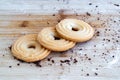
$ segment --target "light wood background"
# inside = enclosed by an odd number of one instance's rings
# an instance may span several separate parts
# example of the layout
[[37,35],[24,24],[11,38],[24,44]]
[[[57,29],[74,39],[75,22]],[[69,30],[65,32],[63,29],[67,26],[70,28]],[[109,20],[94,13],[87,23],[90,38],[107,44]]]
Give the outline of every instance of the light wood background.
[[[25,79],[34,80],[87,80],[119,80],[120,78],[120,24],[120,0],[0,0],[0,80],[14,80],[12,79],[21,80],[27,80]],[[42,67],[36,67],[33,63],[29,64],[25,63],[22,63],[14,59],[12,56],[9,48],[19,36],[26,35],[24,34],[38,33],[42,28],[47,27],[52,27],[56,25],[60,20],[66,18],[76,18],[85,21],[95,28],[95,34],[93,38],[89,41],[85,43],[77,43],[77,45],[73,48],[72,49],[65,52],[53,52],[45,59],[41,61],[41,63]],[[65,63],[63,63],[61,67],[60,64],[60,60],[63,60],[70,59],[71,56],[73,59],[77,59],[78,61],[77,63],[73,63],[74,60],[70,61],[71,66]],[[54,63],[51,62],[46,60],[51,57],[56,62]],[[99,75],[94,75],[97,73]],[[19,66],[16,64],[20,64]]]

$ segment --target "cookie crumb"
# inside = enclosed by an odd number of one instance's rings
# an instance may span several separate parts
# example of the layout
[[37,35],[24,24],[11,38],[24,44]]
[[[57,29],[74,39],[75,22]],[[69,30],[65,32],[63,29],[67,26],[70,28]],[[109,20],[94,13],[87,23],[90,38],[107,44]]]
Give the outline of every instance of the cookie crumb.
[[89,76],[89,73],[87,73],[86,76]]
[[113,4],[118,7],[119,7],[119,4]]
[[94,6],[97,8],[99,6]]
[[59,65],[62,66],[62,63]]
[[55,63],[55,61],[53,60],[50,61],[53,63]]
[[77,59],[74,59],[73,63],[77,63],[78,62]]
[[51,59],[51,57],[46,60],[48,61],[52,60]]
[[17,66],[20,66],[20,63],[18,63]]
[[114,56],[113,54],[112,58],[116,57]]
[[38,61],[37,62],[33,62],[37,67],[41,67],[43,66],[39,63],[42,61]]
[[9,66],[9,68],[12,68],[12,66]]
[[88,60],[91,60],[91,58],[88,58]]
[[91,16],[91,14],[87,12],[86,11],[86,15]]
[[97,73],[93,73],[97,76],[99,74]]
[[81,49],[83,48],[79,49],[79,50],[83,50]]
[[9,50],[11,50],[12,46],[12,44],[9,48],[8,46]]
[[92,3],[89,3],[89,5],[92,5]]
[[55,16],[55,14],[52,15]]

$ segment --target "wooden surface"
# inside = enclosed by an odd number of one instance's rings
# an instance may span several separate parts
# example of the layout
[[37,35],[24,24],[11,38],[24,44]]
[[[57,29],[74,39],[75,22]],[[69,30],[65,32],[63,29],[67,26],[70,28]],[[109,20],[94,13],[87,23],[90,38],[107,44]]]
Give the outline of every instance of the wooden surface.
[[[39,0],[36,1],[32,0],[26,1],[20,0],[22,1],[16,0],[17,1],[11,0],[1,0],[0,3],[0,80],[14,80],[12,79],[20,80],[18,79],[27,80],[25,79],[34,80],[74,80],[109,80],[120,80],[120,46],[120,0],[86,0],[82,1],[76,0],[78,1],[72,0],[57,0],[59,1],[54,0],[50,1],[51,0],[43,0],[39,1]],[[46,59],[42,60],[40,64],[41,64],[42,67],[38,67],[33,63],[23,63],[13,58],[10,51],[10,47],[18,37],[26,34],[37,33],[43,28],[46,27],[52,27],[56,25],[60,20],[65,18],[75,18],[83,20],[90,24],[91,26],[95,28],[95,33],[94,37],[90,41],[83,43],[78,43],[75,47],[70,50],[63,52],[52,52]],[[63,63],[59,62],[62,60],[70,60],[70,63]],[[75,59],[74,61],[75,58],[78,62],[74,63]],[[47,58],[51,58],[50,62]],[[54,64],[53,62],[54,59]]]

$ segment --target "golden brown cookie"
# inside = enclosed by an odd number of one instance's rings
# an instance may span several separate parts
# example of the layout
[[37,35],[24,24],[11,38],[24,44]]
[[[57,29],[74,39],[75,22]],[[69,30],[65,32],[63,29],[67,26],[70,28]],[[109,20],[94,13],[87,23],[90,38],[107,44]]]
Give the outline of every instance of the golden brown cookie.
[[61,38],[62,37],[69,40],[77,42],[83,42],[88,40],[92,38],[94,34],[94,30],[90,25],[83,21],[75,19],[65,19],[59,22],[61,23],[58,23],[58,26],[57,24],[56,29],[59,34],[60,36],[61,34]]
[[17,58],[26,62],[33,62],[43,59],[49,55],[50,51],[47,49],[46,49],[39,44],[39,42],[37,42],[37,34],[31,34],[23,36],[19,38],[17,39],[19,40],[16,40],[12,47],[12,52],[13,56],[15,56]]
[[42,30],[41,31],[38,35],[38,40],[40,43],[42,45],[46,48],[51,50],[54,51],[63,51],[67,50],[71,48],[75,45],[75,42],[67,40],[64,39],[60,37],[57,33],[55,29],[55,27],[49,27],[45,28]]

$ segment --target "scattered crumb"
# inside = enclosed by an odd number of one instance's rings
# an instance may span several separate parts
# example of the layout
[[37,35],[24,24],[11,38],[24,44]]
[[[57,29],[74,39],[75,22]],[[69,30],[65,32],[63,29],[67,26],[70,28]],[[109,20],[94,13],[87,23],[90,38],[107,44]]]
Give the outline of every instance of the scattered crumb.
[[87,73],[86,76],[89,76],[89,73]]
[[113,4],[118,7],[120,6],[119,4],[118,4]]
[[53,60],[50,61],[53,63],[55,63],[55,61]]
[[12,66],[9,66],[9,68],[12,68]]
[[55,14],[52,15],[55,16]]
[[74,58],[73,63],[77,63],[78,62],[76,58],[75,60]]
[[86,15],[91,16],[91,14],[87,12],[86,11]]
[[9,50],[11,50],[12,46],[12,44],[9,48],[8,46]]
[[88,58],[88,60],[91,60],[91,58]]
[[97,76],[99,74],[95,72],[94,74]]
[[20,66],[20,63],[18,63],[17,66]]
[[92,5],[92,3],[89,3],[89,5]]

